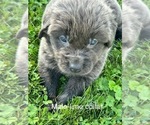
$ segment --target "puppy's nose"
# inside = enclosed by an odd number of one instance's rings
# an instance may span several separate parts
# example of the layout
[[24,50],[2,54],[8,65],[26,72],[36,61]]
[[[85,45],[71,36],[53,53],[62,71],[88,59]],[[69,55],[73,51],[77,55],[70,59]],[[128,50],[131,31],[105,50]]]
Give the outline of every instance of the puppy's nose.
[[78,64],[71,63],[69,69],[70,67],[70,71],[74,73],[79,73],[81,70],[81,66],[82,65]]

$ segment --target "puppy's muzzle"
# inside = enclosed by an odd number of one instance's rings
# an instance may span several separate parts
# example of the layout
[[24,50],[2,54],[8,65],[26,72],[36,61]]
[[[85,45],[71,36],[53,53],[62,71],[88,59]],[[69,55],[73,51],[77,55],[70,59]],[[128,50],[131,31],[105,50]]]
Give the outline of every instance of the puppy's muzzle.
[[69,62],[69,68],[72,73],[78,73],[82,71],[83,65],[83,61],[82,57],[70,57]]

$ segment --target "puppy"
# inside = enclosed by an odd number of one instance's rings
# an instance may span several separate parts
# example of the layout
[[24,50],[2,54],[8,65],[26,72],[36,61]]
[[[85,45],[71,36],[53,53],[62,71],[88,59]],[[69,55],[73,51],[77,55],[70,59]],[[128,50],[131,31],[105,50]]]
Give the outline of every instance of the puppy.
[[142,40],[146,39],[150,39],[150,11],[146,5],[140,0],[136,0],[136,3],[135,0],[124,0],[123,3],[123,8],[122,13],[123,11],[122,22],[122,33],[123,31],[122,42],[123,42],[122,46],[123,62],[125,61],[128,54],[134,47],[139,39]]
[[[83,91],[96,79],[99,77],[103,68],[108,54],[110,50],[114,40],[118,26],[121,24],[121,10],[116,0],[52,0],[46,7],[43,17],[41,30],[39,34],[39,38],[41,39],[39,53],[38,64],[40,75],[44,82],[47,89],[49,99],[56,99],[58,104],[64,104],[73,97],[78,95],[82,95]],[[57,95],[56,91],[58,87],[58,83],[59,79],[63,74],[69,78],[64,90],[61,94]]]
[[17,73],[19,79],[19,83],[23,85],[27,85],[28,83],[28,10],[26,10],[22,18],[21,27],[16,36],[19,40],[19,42],[16,55],[16,60],[15,65]]

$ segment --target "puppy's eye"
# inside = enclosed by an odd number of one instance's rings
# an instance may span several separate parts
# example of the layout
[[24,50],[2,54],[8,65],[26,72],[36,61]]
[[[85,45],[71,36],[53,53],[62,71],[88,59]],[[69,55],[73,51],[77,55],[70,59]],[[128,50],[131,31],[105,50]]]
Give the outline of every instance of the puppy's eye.
[[92,48],[98,43],[97,39],[89,39],[89,41],[88,48]]
[[67,43],[68,41],[68,39],[63,35],[62,34],[59,38],[59,40],[63,43]]
[[91,40],[93,39],[91,39],[90,38],[89,45],[93,46],[97,44],[98,41],[95,39]]

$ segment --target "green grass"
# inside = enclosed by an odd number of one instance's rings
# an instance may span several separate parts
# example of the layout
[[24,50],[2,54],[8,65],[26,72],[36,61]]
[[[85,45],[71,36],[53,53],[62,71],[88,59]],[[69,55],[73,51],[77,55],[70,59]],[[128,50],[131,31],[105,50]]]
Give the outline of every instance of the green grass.
[[150,41],[143,41],[143,43],[138,43],[134,49],[133,49],[128,58],[122,70],[122,82],[123,98],[122,96],[123,104],[123,117],[124,125],[132,124],[139,125],[143,124],[145,125],[149,125],[150,123],[150,115],[149,111],[150,103],[150,69],[149,71],[150,63]]
[[[39,44],[40,42],[38,38],[38,33],[40,29],[41,25],[41,18],[46,5],[48,1],[42,0],[39,2],[36,0],[30,0],[29,7],[29,36],[30,41],[29,42],[29,78],[30,82],[29,87],[29,123],[35,125],[33,124],[44,125],[71,125],[69,124],[78,125],[110,125],[108,124],[116,125],[114,124],[120,125],[122,124],[121,119],[122,108],[121,99],[122,94],[121,85],[121,47],[120,42],[116,42],[108,58],[105,68],[102,73],[100,77],[87,89],[82,97],[77,97],[71,100],[66,108],[67,109],[61,109],[57,111],[52,113],[47,110],[49,109],[43,106],[51,102],[47,100],[47,93],[45,88],[40,84],[40,80],[37,69],[37,60]],[[99,106],[99,109],[86,109],[85,107],[88,105],[94,105]],[[86,106],[82,109],[71,109],[68,105],[77,106]],[[65,80],[61,80],[62,83],[65,84]]]
[[3,125],[22,125],[27,123],[27,108],[23,107],[26,102],[27,104],[27,99],[25,99],[25,96],[27,92],[27,88],[18,85],[16,73],[15,75],[14,71],[14,66],[16,49],[17,49],[18,40],[15,39],[15,36],[20,27],[21,18],[23,14],[27,4],[27,0],[15,0],[11,1],[7,0],[1,0],[0,3],[0,124]]

